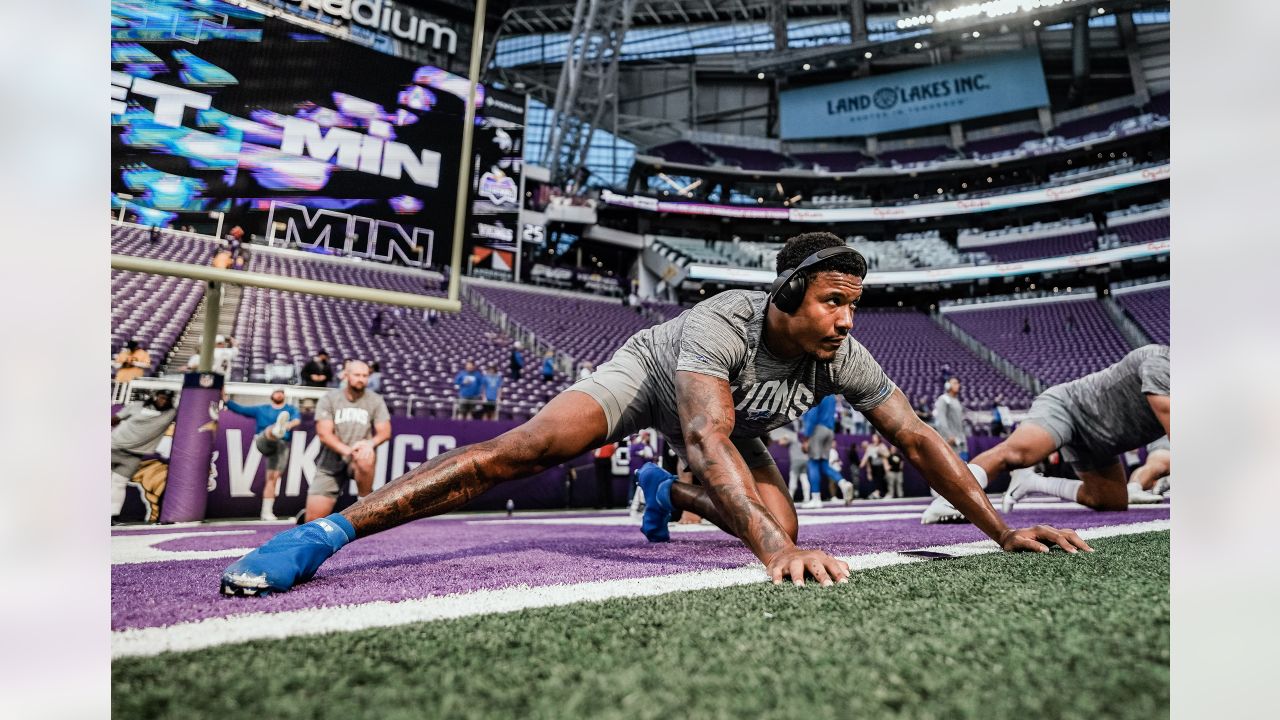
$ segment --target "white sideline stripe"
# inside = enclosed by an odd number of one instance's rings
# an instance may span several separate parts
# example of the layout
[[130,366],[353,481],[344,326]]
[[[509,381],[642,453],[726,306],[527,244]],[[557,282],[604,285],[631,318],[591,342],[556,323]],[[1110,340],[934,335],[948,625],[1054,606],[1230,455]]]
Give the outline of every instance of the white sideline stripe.
[[[532,587],[526,585],[393,602],[379,601],[362,604],[271,613],[263,612],[208,619],[161,627],[128,629],[112,633],[112,658],[152,656],[167,652],[183,652],[262,639],[278,639],[386,627],[479,615],[510,613],[527,609],[561,606],[582,602],[600,602],[612,599],[661,595],[670,593],[753,584],[764,581],[763,567],[757,562],[740,568],[682,573],[651,577]],[[1087,539],[1169,530],[1168,519],[1080,530],[1078,534]],[[854,571],[925,561],[896,551],[840,558]],[[922,550],[967,556],[998,552],[995,542],[988,541],[922,548]],[[249,599],[225,599],[232,602],[253,602]]]
[[116,526],[111,527],[112,537],[151,531],[159,529],[179,529],[190,528],[195,529],[206,528],[215,528],[232,525],[236,526],[253,525],[267,528],[292,526],[296,524],[294,518],[287,518],[274,521],[266,521],[255,518],[242,518],[207,520],[175,523],[160,525],[147,523],[134,525]]
[[[838,512],[833,508],[826,512],[798,511],[797,516],[800,526],[897,520],[920,517],[926,505],[913,506],[891,506],[859,509],[842,507]],[[466,520],[467,525],[510,525],[514,524],[527,525],[619,527],[640,526],[640,518],[632,518],[626,515],[598,515],[592,516],[551,518],[517,517],[488,520]],[[1054,502],[1024,502],[1017,503],[1014,509],[1018,511],[1049,509],[1057,511],[1083,511],[1091,509],[1079,504],[1060,501]],[[672,531],[691,532],[718,530],[713,524],[705,523],[701,525],[670,525]],[[1143,505],[1130,505],[1128,510],[1168,510],[1166,503]]]
[[152,547],[156,544],[184,538],[236,535],[251,535],[256,532],[252,530],[224,530],[216,531],[139,534],[111,537],[111,565],[184,560],[195,560],[228,557],[241,557],[254,548],[233,548],[218,550],[172,551]]
[[[538,525],[616,526],[629,527],[640,527],[640,518],[618,517],[544,519],[516,519],[497,521],[476,521],[469,523],[475,525],[492,523]],[[803,526],[871,522],[916,518],[920,517],[920,511],[908,512],[868,514],[856,515],[852,514],[830,515],[798,515],[798,525]],[[721,532],[719,528],[707,522],[699,525],[677,523],[669,525],[670,531],[675,533],[694,532]]]
[[[191,532],[179,532],[118,535],[111,538],[111,565],[240,557],[251,551],[252,547],[243,547],[209,550],[171,551],[153,546],[167,541],[192,537],[254,534],[254,530],[199,530],[193,527]],[[805,513],[798,514],[799,526],[848,524],[912,519],[920,516],[919,510],[902,506],[892,507],[865,508],[860,512],[851,508],[839,508],[843,512]],[[639,527],[639,520],[625,515],[609,515],[550,518],[519,517],[496,520],[466,520],[467,525],[512,524],[544,526]],[[1016,505],[1015,510],[1052,509],[1062,511],[1082,511],[1090,509],[1074,503],[1060,502],[1024,502]],[[669,531],[679,534],[718,532],[719,528],[705,521],[700,524],[672,524]],[[1156,511],[1169,509],[1167,504],[1131,505],[1130,511]]]

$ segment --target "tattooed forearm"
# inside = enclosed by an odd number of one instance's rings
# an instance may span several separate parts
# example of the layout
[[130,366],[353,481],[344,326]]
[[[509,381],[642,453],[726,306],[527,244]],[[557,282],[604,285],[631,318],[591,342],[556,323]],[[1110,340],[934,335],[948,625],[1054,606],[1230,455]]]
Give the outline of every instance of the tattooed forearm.
[[980,488],[965,464],[943,440],[933,428],[920,421],[899,390],[884,403],[867,413],[867,418],[892,444],[901,449],[908,461],[920,469],[929,485],[950,502],[968,519],[989,536],[997,540],[1007,526],[992,506],[984,491]]
[[734,534],[748,544],[762,560],[793,545],[789,537],[778,525],[755,493],[745,488],[724,484],[716,485],[708,485],[707,494],[723,521],[732,528]]
[[677,372],[677,399],[691,470],[703,481],[709,498],[716,509],[716,516],[726,530],[743,540],[761,560],[766,562],[777,552],[794,546],[789,538],[762,503],[748,469],[740,454],[728,438],[733,426],[733,405],[727,382],[713,377],[685,372]]

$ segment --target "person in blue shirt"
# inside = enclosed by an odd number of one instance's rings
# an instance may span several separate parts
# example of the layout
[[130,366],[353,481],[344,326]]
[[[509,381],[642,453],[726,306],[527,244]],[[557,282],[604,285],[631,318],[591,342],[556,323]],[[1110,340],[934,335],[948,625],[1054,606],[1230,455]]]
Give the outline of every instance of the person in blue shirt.
[[541,371],[544,382],[549,382],[554,380],[555,375],[554,352],[551,350],[547,350],[543,361]]
[[497,404],[500,397],[503,378],[494,364],[488,364],[481,379],[484,398],[485,418],[491,420],[497,419]]
[[480,405],[482,393],[482,375],[477,371],[474,361],[467,360],[463,369],[456,374],[454,380],[455,385],[458,389],[458,398],[454,415],[454,419],[470,418]]
[[811,498],[802,507],[813,509],[822,507],[821,493],[822,481],[824,477],[837,484],[844,478],[829,464],[830,451],[834,444],[835,436],[834,432],[837,406],[837,395],[828,395],[802,415],[803,431],[802,448],[808,452],[808,475],[811,491]]
[[266,480],[263,488],[260,520],[276,520],[274,513],[274,501],[278,490],[277,486],[283,472],[288,466],[293,428],[301,423],[298,407],[287,403],[284,387],[273,388],[268,404],[245,406],[227,398],[226,407],[233,412],[255,420],[255,445],[267,463]]

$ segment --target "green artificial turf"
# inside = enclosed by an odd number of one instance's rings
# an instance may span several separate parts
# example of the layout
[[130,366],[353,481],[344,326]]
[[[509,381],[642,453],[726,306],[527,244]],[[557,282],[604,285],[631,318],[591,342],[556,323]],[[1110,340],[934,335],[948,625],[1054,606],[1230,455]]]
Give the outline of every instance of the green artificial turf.
[[284,641],[262,641],[181,654],[119,660],[113,665],[113,714],[120,718],[577,718],[940,718],[1167,718],[1169,695],[1169,534],[1162,532],[1097,540],[1095,555],[990,555],[885,568],[855,574],[851,582],[834,588],[750,586],[569,606]]

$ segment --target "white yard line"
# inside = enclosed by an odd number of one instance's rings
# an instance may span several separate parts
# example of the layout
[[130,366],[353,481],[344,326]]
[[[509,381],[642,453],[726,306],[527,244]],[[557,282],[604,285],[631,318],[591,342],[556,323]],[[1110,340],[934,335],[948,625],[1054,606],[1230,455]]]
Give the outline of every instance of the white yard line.
[[[643,578],[531,587],[521,586],[392,602],[380,601],[348,606],[315,608],[275,613],[252,613],[183,623],[165,627],[129,629],[112,633],[112,657],[119,658],[157,655],[166,652],[182,652],[264,639],[280,639],[337,632],[346,632],[479,615],[517,612],[521,610],[609,600],[760,583],[764,581],[763,568],[759,563],[733,569],[690,572]],[[925,561],[895,551],[841,558],[855,571]],[[1170,529],[1168,519],[1081,530],[1080,535],[1089,539]],[[990,541],[922,548],[922,550],[965,556],[998,552],[997,546]],[[226,599],[222,602],[243,602],[251,608],[253,599]]]
[[[153,546],[176,539],[217,535],[252,534],[253,530],[233,530],[203,529],[193,524],[188,531],[170,532],[133,533],[113,536],[111,542],[111,565],[170,561],[241,557],[254,548],[248,547],[207,550],[171,551]],[[810,526],[877,522],[919,518],[921,509],[899,506],[827,508],[822,511],[803,511],[798,514],[799,526]],[[543,526],[637,527],[641,521],[625,514],[600,513],[568,517],[547,517],[525,516],[487,520],[464,520],[467,525],[482,525],[493,524]],[[1062,501],[1024,502],[1015,506],[1015,511],[1046,509],[1061,511],[1086,511],[1089,507]],[[671,524],[670,531],[679,534],[691,534],[720,531],[712,523],[705,521],[700,524]],[[1156,511],[1169,509],[1167,504],[1131,505],[1130,511]]]
[[137,534],[112,537],[111,544],[111,565],[184,560],[195,560],[228,557],[240,557],[252,550],[252,547],[215,550],[173,551],[156,548],[155,544],[185,538],[236,535],[252,535],[256,532],[252,530],[216,530],[212,531]]
[[[822,510],[798,511],[797,515],[800,526],[831,524],[869,522],[918,518],[924,510],[924,505],[914,507],[900,506],[830,508]],[[537,517],[517,516],[499,519],[465,521],[469,525],[553,525],[615,527],[640,526],[640,519],[618,514],[600,514],[589,516],[567,517]],[[1021,502],[1015,506],[1014,511],[1041,510],[1072,511],[1091,510],[1081,504],[1059,501]],[[672,531],[690,531],[694,532],[718,529],[709,523],[698,525],[670,525]],[[1167,510],[1169,506],[1164,504],[1130,505],[1129,510],[1134,511]]]

